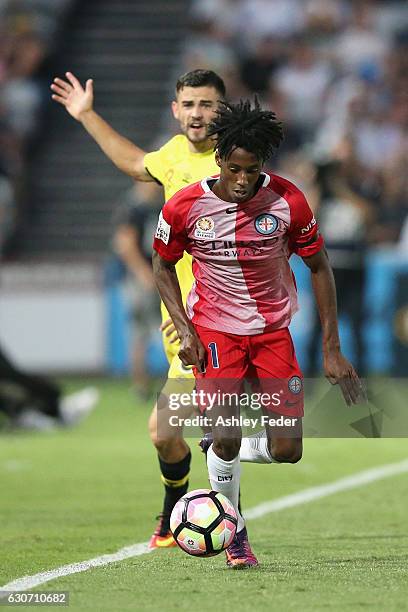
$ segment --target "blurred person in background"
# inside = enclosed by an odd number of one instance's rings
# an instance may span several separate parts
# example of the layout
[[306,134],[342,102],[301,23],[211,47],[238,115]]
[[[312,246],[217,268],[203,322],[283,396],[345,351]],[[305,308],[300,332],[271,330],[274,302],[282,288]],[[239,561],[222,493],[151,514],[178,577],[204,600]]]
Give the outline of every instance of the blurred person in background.
[[343,72],[348,73],[352,72],[356,73],[363,68],[368,67],[372,67],[378,70],[383,69],[387,54],[390,48],[390,39],[380,32],[376,26],[375,16],[378,3],[371,0],[359,0],[350,3],[351,11],[351,17],[347,26],[338,36],[333,48],[336,61]]
[[[351,325],[355,347],[355,357],[354,362],[360,375],[364,376],[366,372],[364,341],[365,299],[366,277],[366,256],[370,232],[375,219],[375,205],[363,197],[352,187],[348,174],[348,163],[353,163],[352,160],[327,163],[317,168],[317,179],[320,195],[316,213],[319,225],[325,238],[325,243],[335,280],[339,316],[347,316]],[[306,376],[316,376],[320,369],[319,356],[320,320],[315,309],[307,355],[307,365]]]
[[305,7],[306,29],[309,35],[313,36],[319,46],[325,48],[327,44],[330,44],[330,39],[345,26],[350,14],[350,4],[349,0],[304,0]]
[[244,0],[237,5],[238,33],[242,49],[249,50],[259,40],[266,37],[274,37],[282,40],[289,40],[292,36],[301,32],[305,26],[305,8],[303,0]]
[[150,396],[151,388],[151,378],[146,368],[146,351],[150,340],[160,324],[160,302],[153,277],[151,261],[152,253],[152,245],[158,217],[163,201],[162,191],[155,182],[145,183],[139,182],[127,191],[120,200],[114,215],[115,230],[113,237],[113,251],[126,268],[125,281],[125,293],[129,306],[132,323],[132,374],[137,394],[145,400]]
[[15,139],[15,145],[18,149],[21,156],[25,154],[27,146],[37,134],[45,99],[45,93],[40,74],[40,70],[47,56],[48,50],[46,41],[38,28],[39,11],[23,2],[8,3],[0,20],[0,29],[2,29],[2,39],[0,45],[0,104],[3,110],[4,127],[11,131]]
[[318,56],[312,46],[305,37],[299,36],[293,40],[288,60],[283,66],[276,71],[273,77],[273,86],[283,99],[283,105],[286,109],[287,122],[292,130],[297,132],[297,141],[302,144],[311,140],[321,119],[326,91],[333,78],[333,72],[329,63]]
[[78,392],[63,396],[63,389],[59,384],[44,377],[25,372],[16,366],[0,345],[0,412],[2,416],[0,420],[0,428],[14,429],[52,430],[58,427],[72,427],[87,417],[97,404],[99,397],[97,389],[93,387],[87,387]]
[[28,30],[15,34],[10,47],[5,79],[2,88],[1,98],[7,114],[9,126],[22,142],[34,136],[38,123],[43,100],[43,94],[41,84],[35,75],[43,61],[46,53],[45,47],[39,36],[35,32]]

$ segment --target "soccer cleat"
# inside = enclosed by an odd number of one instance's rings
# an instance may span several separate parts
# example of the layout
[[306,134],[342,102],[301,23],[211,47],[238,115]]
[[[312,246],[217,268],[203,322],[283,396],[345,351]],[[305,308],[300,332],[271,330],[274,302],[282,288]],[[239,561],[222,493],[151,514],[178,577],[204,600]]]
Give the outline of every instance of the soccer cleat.
[[62,423],[66,426],[73,426],[86,418],[95,407],[99,400],[99,391],[94,387],[87,387],[79,391],[63,397],[59,404],[59,410]]
[[150,549],[163,548],[167,548],[177,546],[172,534],[168,526],[169,518],[162,514],[157,517],[159,521],[155,530],[149,541],[148,548]]
[[247,529],[245,528],[236,534],[232,543],[226,550],[227,567],[234,569],[243,569],[252,568],[258,566],[258,561],[252,551],[248,539]]

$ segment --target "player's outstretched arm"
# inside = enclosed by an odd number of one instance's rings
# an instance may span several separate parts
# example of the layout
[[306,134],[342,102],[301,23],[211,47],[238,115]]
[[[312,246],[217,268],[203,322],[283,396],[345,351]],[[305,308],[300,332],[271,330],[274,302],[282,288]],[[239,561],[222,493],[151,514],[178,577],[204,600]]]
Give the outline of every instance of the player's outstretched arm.
[[170,315],[180,340],[180,345],[179,356],[184,366],[196,366],[200,371],[204,371],[205,363],[205,350],[197,335],[193,326],[187,316],[183,305],[181,292],[174,264],[165,260],[155,251],[152,252],[153,272],[157,287],[161,297]]
[[303,260],[310,269],[313,289],[316,300],[322,327],[323,359],[325,375],[332,384],[339,384],[346,402],[349,405],[358,403],[360,399],[365,399],[365,392],[362,384],[351,363],[345,358],[341,352],[338,328],[336,296],[335,282],[326,251],[324,249],[309,257],[304,257]]
[[94,111],[93,106],[94,97],[92,79],[87,80],[84,88],[76,77],[70,72],[66,72],[66,80],[56,77],[51,85],[51,89],[53,92],[52,99],[62,105],[73,118],[80,122],[104,152],[121,171],[137,180],[149,181],[153,180],[144,168],[144,161],[145,151],[140,148],[114,130],[103,118]]

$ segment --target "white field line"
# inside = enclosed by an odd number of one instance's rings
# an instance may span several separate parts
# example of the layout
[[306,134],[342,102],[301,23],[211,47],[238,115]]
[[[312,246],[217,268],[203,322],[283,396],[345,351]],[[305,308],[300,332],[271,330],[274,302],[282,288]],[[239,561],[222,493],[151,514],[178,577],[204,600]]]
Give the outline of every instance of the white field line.
[[317,499],[331,495],[341,491],[347,490],[363,486],[370,483],[396,475],[408,472],[408,458],[398,463],[390,464],[365,470],[329,483],[305,489],[293,494],[282,497],[268,502],[264,502],[246,511],[245,516],[246,519],[254,519],[259,518],[267,514],[313,501]]
[[1,587],[0,588],[0,598],[7,596],[1,591],[25,591],[55,579],[77,573],[83,572],[95,567],[103,566],[129,558],[145,554],[150,552],[147,547],[147,542],[132,545],[121,549],[115,553],[104,555],[84,561],[65,565],[58,568],[40,573],[30,576],[26,576],[17,579]]
[[[380,480],[400,474],[408,472],[408,459],[400,462],[377,467],[362,471],[329,483],[305,489],[293,494],[262,503],[246,511],[245,515],[246,519],[256,519],[271,513],[303,504],[343,491],[353,489]],[[148,553],[147,543],[138,543],[121,549],[115,553],[103,555],[92,559],[63,566],[55,569],[29,576],[24,576],[0,587],[0,597],[1,598],[7,595],[1,591],[25,591],[31,589],[55,579],[77,573],[83,572],[95,567],[99,567]]]

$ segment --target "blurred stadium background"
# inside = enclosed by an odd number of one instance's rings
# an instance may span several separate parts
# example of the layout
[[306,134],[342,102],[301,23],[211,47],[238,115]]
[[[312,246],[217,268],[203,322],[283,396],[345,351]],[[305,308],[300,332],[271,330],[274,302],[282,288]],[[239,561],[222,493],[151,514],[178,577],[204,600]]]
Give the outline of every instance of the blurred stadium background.
[[[61,375],[68,391],[76,391],[96,375],[101,404],[89,420],[76,429],[2,436],[0,449],[1,505],[0,584],[148,540],[162,500],[156,456],[145,429],[152,401],[136,400],[130,388],[135,341],[145,343],[142,360],[151,379],[166,372],[158,331],[149,335],[140,322],[132,274],[126,274],[114,248],[119,209],[131,203],[136,207],[161,196],[140,191],[107,160],[83,129],[58,105],[51,102],[49,86],[53,78],[70,70],[82,80],[95,79],[95,108],[113,127],[147,150],[155,149],[178,129],[168,111],[177,75],[197,67],[209,67],[223,75],[232,101],[254,93],[284,121],[287,141],[270,168],[296,182],[305,192],[320,221],[338,281],[344,348],[363,374],[406,376],[408,368],[408,244],[407,157],[408,9],[404,0],[0,0],[0,347],[22,370]],[[399,476],[363,489],[357,488],[306,507],[289,509],[251,523],[251,537],[263,563],[259,574],[225,576],[221,557],[194,564],[178,551],[138,558],[50,583],[49,588],[72,589],[74,609],[134,610],[138,602],[146,610],[188,610],[201,608],[210,590],[239,610],[271,610],[270,592],[277,609],[345,609],[406,610],[406,464]],[[264,470],[247,464],[243,475],[243,501],[246,508],[387,463],[406,460],[406,440],[346,440],[305,440],[305,459],[297,465]],[[313,306],[305,268],[293,260],[302,303],[292,327],[302,366],[309,375],[319,369]],[[202,487],[208,477],[194,440],[191,488]]]
[[[50,99],[49,86],[53,77],[71,69],[82,81],[91,76],[95,81],[96,109],[119,131],[147,150],[155,149],[177,129],[168,112],[176,76],[195,67],[212,67],[224,77],[232,101],[257,91],[264,105],[274,109],[285,125],[287,141],[270,168],[295,181],[305,191],[323,226],[341,288],[339,299],[346,351],[363,371],[405,375],[408,365],[408,312],[407,95],[407,7],[405,1],[355,0],[156,0],[132,2],[128,0],[0,0],[0,230],[2,257],[0,291],[0,343],[20,366],[38,371],[122,374],[130,372],[129,303],[121,269],[111,248],[116,208],[131,187],[131,181],[114,168],[80,126]],[[303,307],[292,325],[303,368],[313,374],[313,309],[304,272],[294,261]],[[166,371],[157,333],[148,343],[145,357],[149,374],[155,376]],[[349,268],[346,283],[341,274]]]

